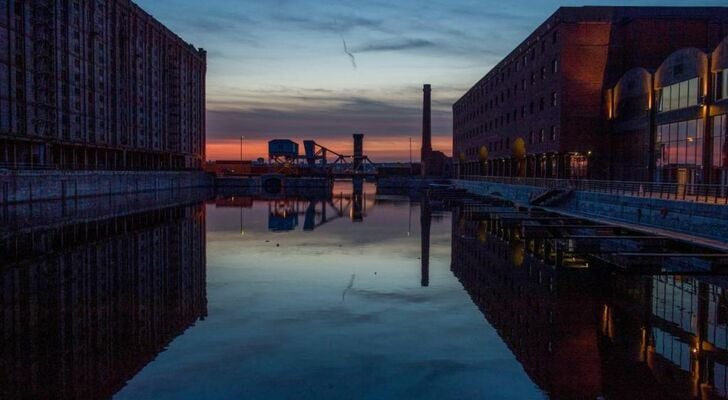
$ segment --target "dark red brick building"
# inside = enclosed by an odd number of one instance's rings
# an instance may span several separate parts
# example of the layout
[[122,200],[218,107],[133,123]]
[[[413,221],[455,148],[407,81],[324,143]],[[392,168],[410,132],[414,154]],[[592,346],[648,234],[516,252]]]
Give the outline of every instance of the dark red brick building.
[[[654,151],[656,142],[650,132],[654,130],[656,109],[653,93],[660,89],[651,78],[653,72],[664,66],[670,56],[681,49],[694,48],[705,54],[718,53],[721,60],[726,57],[721,43],[728,34],[728,8],[718,7],[563,7],[558,10],[454,104],[453,146],[457,172],[461,175],[482,175],[575,178],[605,178],[640,180],[657,179]],[[615,89],[628,73],[644,78],[641,84],[651,88],[642,100],[631,100],[630,106],[614,103]],[[709,67],[704,62],[699,80],[704,89],[691,103],[700,109],[715,87],[712,83],[726,67],[724,60]],[[639,107],[647,117],[625,125],[616,120],[619,108]],[[649,76],[630,71],[641,67]],[[638,90],[630,83],[629,90]]]

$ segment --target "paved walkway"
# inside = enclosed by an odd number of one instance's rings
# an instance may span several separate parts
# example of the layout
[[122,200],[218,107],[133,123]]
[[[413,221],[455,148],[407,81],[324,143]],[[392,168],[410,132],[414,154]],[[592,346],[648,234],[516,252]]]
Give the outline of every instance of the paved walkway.
[[597,223],[617,226],[648,234],[663,236],[670,238],[697,245],[708,247],[723,252],[728,252],[728,241],[722,241],[693,235],[685,233],[666,229],[643,225],[626,222],[616,219],[612,219],[585,213],[577,213],[557,208],[542,208],[548,211],[567,216],[583,218]]

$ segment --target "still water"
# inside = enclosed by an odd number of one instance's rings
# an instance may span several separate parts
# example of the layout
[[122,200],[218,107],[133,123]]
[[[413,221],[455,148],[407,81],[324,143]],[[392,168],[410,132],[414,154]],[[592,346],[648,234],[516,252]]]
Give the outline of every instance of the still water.
[[269,199],[186,192],[5,208],[0,236],[0,288],[1,292],[0,398],[47,399],[549,399],[724,399],[728,367],[728,282],[720,277],[630,274],[603,268],[556,268],[530,252],[521,239],[484,229],[482,223],[424,201],[378,193],[372,184],[353,194],[351,183],[340,182],[327,200],[300,197]]

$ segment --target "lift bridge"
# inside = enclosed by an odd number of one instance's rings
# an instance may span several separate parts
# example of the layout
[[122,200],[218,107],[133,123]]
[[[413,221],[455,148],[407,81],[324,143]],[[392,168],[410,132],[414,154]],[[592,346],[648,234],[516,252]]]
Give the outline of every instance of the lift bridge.
[[352,155],[345,155],[330,149],[312,140],[304,140],[304,155],[299,155],[298,144],[290,140],[273,140],[269,142],[269,162],[274,172],[294,176],[302,175],[325,176],[336,178],[368,177],[377,175],[377,165],[364,154],[363,143],[364,134],[353,134],[354,143]]

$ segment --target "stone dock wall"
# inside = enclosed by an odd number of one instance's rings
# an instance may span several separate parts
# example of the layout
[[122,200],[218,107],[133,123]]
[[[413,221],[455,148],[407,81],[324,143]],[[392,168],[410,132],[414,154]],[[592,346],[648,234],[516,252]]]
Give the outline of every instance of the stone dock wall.
[[22,171],[0,171],[0,204],[7,204],[53,200],[65,200],[96,196],[113,195],[193,188],[213,187],[214,183],[213,177],[201,171]]
[[[616,221],[669,230],[712,239],[728,243],[728,206],[715,204],[627,196],[623,195],[586,192],[575,192],[572,197],[558,208],[570,212],[590,217],[597,217]],[[531,186],[457,180],[452,183],[457,187],[466,189],[476,194],[500,196],[522,205],[528,205],[531,196],[545,192],[544,188]]]

